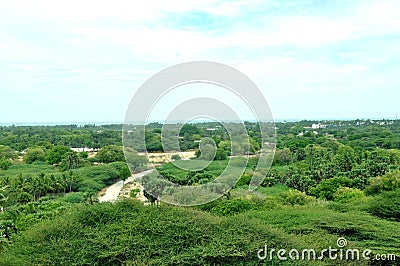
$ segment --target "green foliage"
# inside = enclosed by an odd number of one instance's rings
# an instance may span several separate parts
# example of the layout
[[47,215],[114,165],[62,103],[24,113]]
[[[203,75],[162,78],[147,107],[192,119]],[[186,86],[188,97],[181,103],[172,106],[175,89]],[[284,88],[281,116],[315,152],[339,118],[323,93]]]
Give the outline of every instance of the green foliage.
[[100,191],[104,186],[101,181],[90,179],[84,179],[78,183],[78,190],[79,192],[92,193],[98,191]]
[[32,195],[24,191],[19,193],[16,196],[16,202],[22,204],[24,204],[30,202],[32,199]]
[[46,149],[50,149],[52,145],[62,145],[70,147],[87,147],[96,149],[105,146],[114,144],[121,145],[121,125],[103,125],[99,126],[91,125],[86,125],[79,127],[76,125],[59,125],[57,126],[20,126],[0,127],[0,145],[5,145],[10,147],[15,150],[20,151],[30,147],[42,147]]
[[[257,190],[251,193],[243,186],[248,184],[258,159],[256,155],[246,164],[246,158],[232,158],[234,165],[247,167],[235,189],[222,198],[197,208],[203,211],[162,205],[157,207],[126,202],[82,206],[81,202],[95,203],[97,191],[123,177],[127,164],[122,162],[89,166],[84,164],[97,159],[81,160],[86,156],[72,153],[69,163],[66,155],[59,161],[56,147],[87,147],[98,148],[121,144],[120,126],[0,127],[0,163],[5,156],[9,164],[0,173],[0,203],[4,210],[0,215],[0,242],[8,244],[1,245],[0,265],[13,265],[72,265],[76,264],[97,265],[256,265],[260,263],[255,254],[266,243],[273,248],[325,248],[335,245],[338,236],[345,236],[351,247],[370,248],[375,253],[394,253],[399,255],[400,237],[399,227],[400,121],[382,121],[376,122],[359,120],[355,121],[308,121],[277,123],[277,154],[273,167]],[[200,123],[182,127],[179,142],[183,150],[197,148],[195,141],[209,136],[218,147],[216,157],[230,154],[231,146],[241,153],[243,143],[231,143],[227,134],[214,123]],[[224,170],[228,161],[222,157],[220,161],[214,160],[205,170],[189,172],[165,163],[159,168],[166,177],[180,184],[198,185],[212,180]],[[150,151],[161,151],[161,124],[154,123],[146,126],[146,144]],[[249,131],[250,153],[257,153],[261,143],[256,123],[245,122]],[[132,150],[133,159],[128,163],[131,170],[143,168],[148,161]],[[17,151],[39,151],[29,161],[25,153],[25,165],[16,161]],[[156,183],[149,179],[151,191],[155,195],[166,186],[163,182]],[[306,128],[314,123],[325,123],[328,127],[318,129],[318,136]],[[117,152],[101,162],[121,160],[122,149]],[[43,161],[60,163],[60,170],[73,170],[61,173]],[[334,202],[316,200],[303,192]],[[329,265],[329,261],[315,261],[315,265]],[[272,265],[285,265],[290,263],[274,261]],[[372,196],[365,197],[362,191],[366,186],[365,193]],[[215,131],[207,131],[211,126]],[[69,173],[74,173],[72,180]]]
[[340,145],[337,150],[336,153],[334,160],[336,164],[339,167],[340,171],[344,172],[351,171],[356,161],[356,156],[355,152],[351,147],[343,145]]
[[61,146],[55,146],[50,149],[46,156],[46,160],[49,164],[53,164],[60,163],[65,157],[67,153],[71,152],[70,148],[63,146],[59,145]]
[[79,168],[82,164],[82,160],[79,156],[77,152],[73,151],[70,151],[66,153],[60,164],[60,170],[64,171],[69,170],[75,169]]
[[215,160],[226,160],[227,158],[227,154],[225,150],[220,148],[218,148],[215,155]]
[[353,183],[351,179],[344,177],[335,177],[330,179],[324,180],[319,184],[318,183],[317,187],[311,190],[310,193],[318,198],[329,200],[333,200],[334,199],[334,195],[340,186],[341,187],[351,187]]
[[110,185],[117,181],[120,178],[121,170],[127,166],[126,163],[120,162],[114,162],[114,163],[83,167],[75,170],[74,171],[80,178],[76,185],[76,189],[80,192],[89,192],[93,193],[99,191],[105,187]]
[[[319,250],[335,245],[339,235],[346,238],[349,243],[347,248],[372,249],[374,253],[389,254],[399,254],[400,234],[397,224],[377,218],[363,212],[339,213],[321,206],[302,206],[267,209],[253,208],[235,215],[217,216],[188,208],[180,208],[164,205],[158,207],[148,206],[132,201],[125,201],[114,204],[80,205],[65,210],[63,214],[28,227],[24,233],[13,239],[13,243],[6,247],[0,259],[0,264],[11,265],[32,265],[41,264],[64,265],[84,264],[93,265],[257,265],[261,263],[256,254],[258,250],[266,245],[271,248],[299,249],[312,248]],[[267,262],[272,265],[308,265],[308,261],[303,264],[299,260],[294,263],[274,260]],[[314,261],[312,265],[331,265],[331,261]],[[211,204],[211,209],[217,205],[229,201],[221,200]],[[366,265],[360,260],[357,265]]]
[[98,265],[133,265],[137,264],[152,265],[245,265],[260,263],[256,255],[258,250],[264,246],[265,241],[272,246],[291,246],[296,244],[287,235],[268,226],[244,218],[228,219],[221,217],[214,217],[198,211],[165,206],[157,207],[144,207],[141,203],[129,202],[113,204],[100,204],[92,206],[81,206],[51,221],[45,221],[31,228],[20,237],[16,238],[13,244],[7,248],[0,260],[1,264],[19,265],[38,264],[71,265],[77,264]]
[[397,189],[393,191],[387,191],[383,192],[374,198],[374,201],[372,201],[369,211],[374,215],[383,218],[396,220],[396,221],[400,222],[400,189]]
[[137,196],[140,191],[140,189],[136,188],[131,190],[130,191],[130,197],[132,198],[136,198]]
[[339,187],[333,196],[335,202],[346,203],[364,198],[365,197],[364,192],[356,188],[340,187]]
[[72,193],[68,193],[62,197],[58,199],[59,201],[67,203],[84,203],[86,200],[86,194],[82,192],[70,192]]
[[106,146],[101,149],[96,155],[95,157],[99,162],[108,163],[120,161],[125,161],[124,153],[122,148],[121,146],[111,145],[110,146]]
[[11,161],[8,159],[4,158],[0,158],[0,170],[8,170],[12,165]]
[[243,174],[245,175],[242,175],[238,182],[236,183],[235,187],[248,186],[250,183],[252,176],[247,174]]
[[397,189],[395,188],[400,188],[400,171],[392,171],[383,176],[381,176],[375,177],[370,179],[370,184],[365,190],[368,195],[375,194],[385,191],[391,191]]
[[144,166],[148,163],[148,161],[147,157],[143,155],[144,156],[139,155],[136,150],[128,149],[125,150],[126,154],[126,161],[132,170],[137,170],[139,167]]
[[181,158],[179,154],[173,154],[171,157],[171,159],[175,161],[180,160],[181,160]]
[[124,181],[129,177],[132,175],[128,167],[127,166],[123,167],[119,172],[119,175],[120,179]]
[[275,152],[273,164],[280,165],[286,165],[292,162],[292,154],[289,148],[283,148],[285,149],[277,150]]
[[58,215],[62,213],[66,210],[67,206],[66,202],[58,201],[53,201],[45,197],[35,202],[30,202],[24,205],[16,206],[18,207],[13,208],[11,212],[18,213],[19,215],[15,217],[15,221],[16,229],[20,232],[28,229],[35,224],[45,220],[47,220]]
[[234,199],[226,201],[221,201],[213,207],[211,208],[210,212],[213,213],[224,216],[234,215],[240,213],[247,211],[251,209],[255,209],[256,205],[253,203],[247,200],[238,198],[239,199]]
[[11,148],[7,146],[1,145],[0,146],[0,159],[16,159],[17,157],[17,153]]
[[83,159],[87,159],[89,156],[88,152],[82,151],[84,152],[79,152],[79,157]]
[[25,163],[30,164],[34,162],[39,161],[44,162],[45,160],[45,153],[43,149],[39,148],[31,148],[27,150],[26,149],[25,155],[24,153],[23,159]]
[[305,205],[316,199],[314,198],[306,195],[306,193],[291,189],[291,190],[288,191],[280,194],[279,196],[283,204],[294,206],[295,205]]

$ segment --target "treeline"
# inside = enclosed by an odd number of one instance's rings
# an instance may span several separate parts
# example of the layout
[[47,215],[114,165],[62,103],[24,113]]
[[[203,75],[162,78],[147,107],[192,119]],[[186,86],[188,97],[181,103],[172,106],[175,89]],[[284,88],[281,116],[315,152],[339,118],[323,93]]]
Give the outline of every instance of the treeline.
[[16,126],[0,127],[0,145],[8,146],[15,150],[20,151],[36,145],[41,142],[48,142],[54,145],[62,145],[70,147],[86,147],[96,149],[109,145],[121,145],[122,141],[121,136],[121,129],[122,125],[101,125],[103,126],[88,125],[80,127],[76,125],[71,125],[67,126]]

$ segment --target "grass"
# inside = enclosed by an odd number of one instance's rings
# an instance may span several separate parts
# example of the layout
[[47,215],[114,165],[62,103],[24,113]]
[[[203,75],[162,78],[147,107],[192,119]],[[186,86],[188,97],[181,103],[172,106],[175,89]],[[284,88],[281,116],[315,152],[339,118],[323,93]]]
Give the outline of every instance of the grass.
[[51,165],[49,165],[45,163],[41,164],[24,164],[20,163],[18,164],[14,164],[7,170],[0,170],[0,177],[6,177],[4,176],[14,177],[20,174],[24,175],[22,176],[35,175],[41,173],[47,174],[48,173],[52,173],[59,172]]

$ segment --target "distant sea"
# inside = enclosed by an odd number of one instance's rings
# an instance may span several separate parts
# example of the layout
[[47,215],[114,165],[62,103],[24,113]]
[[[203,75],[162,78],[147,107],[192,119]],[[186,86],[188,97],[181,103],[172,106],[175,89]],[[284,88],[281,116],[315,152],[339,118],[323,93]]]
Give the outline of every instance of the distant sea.
[[90,125],[102,125],[119,124],[123,124],[123,121],[104,121],[96,122],[92,121],[82,122],[67,122],[63,121],[65,122],[0,122],[0,126],[10,126],[14,125],[15,126],[47,126],[66,125],[75,125],[79,126]]
[[[125,121],[62,121],[58,122],[0,122],[0,126],[45,126],[68,125],[75,125],[79,126],[90,125],[104,125],[119,124],[123,124]],[[387,117],[385,118],[314,118],[292,119],[274,119],[274,122],[293,122],[306,121],[304,120],[311,121],[351,121],[359,119],[364,120],[370,120],[368,119],[377,120],[398,120],[394,117]],[[159,123],[163,123],[163,121],[148,121],[148,123],[158,122]],[[256,122],[252,119],[245,120],[251,122]],[[203,121],[208,123],[210,121]],[[202,122],[202,121],[196,121],[197,122]]]

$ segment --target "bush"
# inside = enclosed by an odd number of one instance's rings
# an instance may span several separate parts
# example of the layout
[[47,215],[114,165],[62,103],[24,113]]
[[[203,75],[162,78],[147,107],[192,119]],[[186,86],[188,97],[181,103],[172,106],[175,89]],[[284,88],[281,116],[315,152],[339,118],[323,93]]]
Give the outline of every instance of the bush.
[[227,201],[222,201],[211,209],[210,212],[213,213],[220,215],[226,216],[227,215],[232,215],[244,212],[255,208],[256,206],[255,204],[247,200],[241,199],[235,199]]
[[215,159],[216,160],[226,160],[227,158],[227,156],[226,151],[220,148],[218,148],[216,152]]
[[[285,233],[255,219],[239,216],[233,218],[227,217],[216,217],[200,211],[187,208],[179,208],[163,205],[157,207],[145,206],[141,203],[127,200],[113,204],[109,203],[90,205],[80,205],[51,220],[42,222],[31,227],[20,236],[15,238],[12,245],[6,246],[6,250],[0,255],[0,265],[259,265],[260,261],[257,257],[257,251],[266,244],[270,246],[291,247],[297,244],[290,235]],[[278,261],[275,257],[271,264],[278,265]]]
[[247,186],[249,185],[252,178],[252,176],[250,175],[245,175],[247,174],[241,176],[241,177],[236,184],[235,187]]
[[395,188],[400,188],[400,171],[392,171],[383,176],[381,176],[375,177],[370,179],[370,185],[365,189],[366,194],[371,195],[379,193],[385,191],[391,191],[397,189]]
[[334,201],[341,203],[346,203],[350,202],[354,200],[360,199],[365,197],[364,192],[356,188],[341,187],[337,189],[333,196],[334,197]]
[[97,192],[103,189],[104,185],[91,179],[85,179],[79,182],[79,189],[78,187],[79,192],[83,192],[90,193]]
[[122,162],[114,162],[114,163],[99,165],[97,166],[85,167],[75,170],[77,174],[81,177],[81,180],[77,183],[77,187],[80,192],[91,192],[98,191],[107,186],[112,184],[119,179],[120,173],[123,168],[126,167],[126,163]]
[[107,163],[121,161],[125,161],[125,157],[124,155],[123,148],[120,146],[112,145],[111,145],[103,147],[96,155],[95,158],[100,162]]
[[10,168],[12,164],[10,160],[5,158],[0,158],[0,169],[3,170],[8,170]]
[[67,194],[58,200],[60,201],[68,203],[81,203],[85,202],[85,193],[81,192],[72,192]]
[[292,189],[287,192],[281,193],[279,196],[283,204],[294,206],[295,205],[304,205],[314,200],[314,198],[310,196],[307,196],[305,192],[301,192],[297,190],[292,190]]
[[318,198],[320,198],[328,200],[333,200],[335,192],[337,191],[339,187],[351,187],[353,183],[351,179],[344,177],[336,177],[332,178],[321,181],[322,182],[316,186],[318,187],[310,189],[310,193]]
[[393,219],[397,221],[400,221],[400,189],[396,189],[398,190],[384,192],[379,195],[375,197],[374,201],[372,201],[369,211],[372,214],[381,218]]
[[1,158],[10,159],[16,159],[18,157],[16,151],[15,151],[11,148],[7,146],[1,145],[0,146],[0,160]]
[[171,156],[171,159],[175,161],[177,160],[181,160],[181,158],[179,154],[175,154]]
[[53,164],[60,163],[67,153],[71,152],[70,148],[65,146],[53,146],[46,156],[46,159],[49,164]]
[[80,158],[87,159],[89,155],[88,152],[82,151],[84,152],[80,152],[79,155]]
[[130,190],[130,197],[132,198],[136,198],[138,194],[140,191],[141,190],[137,188],[135,189]]
[[23,157],[23,161],[28,164],[38,161],[44,162],[45,160],[45,153],[43,149],[39,148],[31,148],[27,150]]

